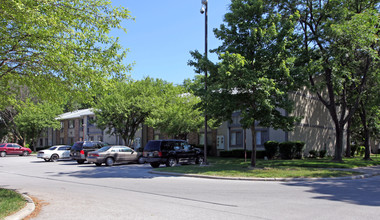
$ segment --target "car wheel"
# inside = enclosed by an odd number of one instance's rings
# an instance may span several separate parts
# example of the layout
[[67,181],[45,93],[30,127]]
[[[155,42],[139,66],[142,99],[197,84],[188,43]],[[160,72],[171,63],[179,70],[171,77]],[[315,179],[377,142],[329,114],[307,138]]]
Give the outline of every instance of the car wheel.
[[141,156],[138,158],[138,163],[140,164],[144,164],[145,162],[144,158]]
[[114,162],[114,159],[110,157],[108,157],[105,162],[107,166],[113,166]]
[[177,165],[177,160],[175,158],[171,157],[167,160],[166,165],[168,167],[172,167]]
[[50,159],[52,162],[57,162],[59,158],[59,156],[55,154],[53,154]]
[[95,163],[96,166],[101,166],[101,163]]
[[49,159],[44,158],[45,163],[46,162],[49,162],[51,160]]
[[84,160],[77,160],[78,165],[79,164],[82,164],[86,161]]
[[150,167],[157,168],[160,166],[160,163],[154,162],[149,164],[152,166]]
[[202,156],[198,156],[196,160],[196,164],[203,164],[204,160],[204,157]]
[[5,151],[1,151],[3,152],[0,152],[0,157],[5,157],[6,156],[6,152]]
[[22,154],[22,156],[28,156],[29,154],[29,152],[28,151],[24,151]]

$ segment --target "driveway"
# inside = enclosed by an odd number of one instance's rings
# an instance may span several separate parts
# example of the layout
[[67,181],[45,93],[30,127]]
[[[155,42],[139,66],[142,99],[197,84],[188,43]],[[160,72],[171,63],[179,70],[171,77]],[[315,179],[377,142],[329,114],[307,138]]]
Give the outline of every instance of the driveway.
[[193,218],[204,219],[341,219],[377,219],[380,212],[380,176],[367,179],[311,182],[257,182],[247,181],[206,179],[172,176],[162,176],[149,173],[152,168],[148,165],[131,164],[108,167],[89,164],[78,165],[75,161],[46,162],[33,156],[26,157],[8,156],[0,159],[0,187],[15,189],[38,198],[47,204],[35,219],[189,219]]

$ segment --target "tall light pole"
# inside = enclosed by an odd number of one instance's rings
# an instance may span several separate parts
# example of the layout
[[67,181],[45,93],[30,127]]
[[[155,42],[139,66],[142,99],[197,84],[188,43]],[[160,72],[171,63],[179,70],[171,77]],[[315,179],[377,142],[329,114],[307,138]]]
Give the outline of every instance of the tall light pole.
[[[208,48],[207,41],[208,35],[207,37],[208,31],[207,32],[208,26],[208,0],[201,0],[201,2],[202,6],[200,12],[205,14],[205,57],[207,60],[207,52]],[[205,125],[204,136],[204,164],[206,165],[208,164],[207,159],[207,114],[206,109],[205,107],[204,118],[205,116],[205,120],[204,127]],[[207,69],[206,67],[204,71],[205,73],[205,77],[204,81],[205,91],[205,95],[207,95]]]

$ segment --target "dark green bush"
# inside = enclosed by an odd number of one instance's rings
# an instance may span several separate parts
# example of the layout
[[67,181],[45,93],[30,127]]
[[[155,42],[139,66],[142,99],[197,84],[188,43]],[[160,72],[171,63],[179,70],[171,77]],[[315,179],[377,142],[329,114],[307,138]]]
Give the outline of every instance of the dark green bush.
[[[220,151],[220,157],[227,157],[240,158],[244,158],[244,150],[242,149],[234,149],[236,150],[228,151]],[[266,155],[265,151],[256,151],[256,158],[259,159],[263,159]],[[247,151],[247,158],[251,158],[252,151],[248,150]]]
[[318,152],[315,150],[310,150],[309,153],[309,157],[312,158],[316,158],[318,156]]
[[324,158],[326,155],[327,151],[325,150],[320,150],[319,152],[319,156],[320,158]]
[[295,154],[295,148],[296,150],[295,143],[296,142],[287,141],[289,142],[283,142],[279,144],[279,150],[281,158],[281,159],[285,159],[285,160],[289,159],[293,159]]
[[293,143],[295,143],[295,150],[294,155],[295,153],[294,158],[297,159],[302,159],[303,151],[305,144],[306,143],[301,141],[297,141]]
[[278,151],[279,143],[280,142],[274,141],[268,141],[264,143],[264,144],[266,155],[268,158],[269,159],[273,159],[276,155]]
[[365,152],[365,146],[360,146],[357,150],[357,154],[361,156],[362,158],[364,156]]
[[351,152],[350,153],[351,157],[354,157],[358,150],[359,146],[357,145],[351,145]]

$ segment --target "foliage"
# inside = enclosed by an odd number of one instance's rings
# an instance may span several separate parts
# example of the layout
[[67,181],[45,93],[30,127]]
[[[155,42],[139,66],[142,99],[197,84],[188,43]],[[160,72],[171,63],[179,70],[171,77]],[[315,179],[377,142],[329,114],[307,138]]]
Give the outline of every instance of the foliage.
[[302,159],[303,154],[303,150],[305,146],[305,142],[300,141],[296,141],[294,142],[295,146],[295,153],[294,158],[297,159]]
[[[203,108],[207,108],[207,113],[213,117],[222,120],[231,120],[232,112],[241,112],[241,118],[240,122],[244,128],[251,128],[252,136],[255,140],[255,123],[258,122],[261,126],[287,130],[292,129],[295,118],[283,114],[280,109],[291,113],[293,104],[288,98],[288,92],[295,88],[295,81],[290,70],[295,60],[291,51],[291,47],[295,40],[293,33],[298,16],[281,16],[274,11],[275,7],[256,0],[237,0],[231,2],[230,11],[223,17],[226,24],[222,24],[219,29],[214,30],[216,37],[222,41],[222,45],[213,51],[218,53],[220,62],[215,64],[209,61],[198,52],[191,53],[195,60],[188,63],[195,67],[198,74],[205,70],[211,74],[207,80],[208,92],[201,90]],[[256,140],[253,141],[251,164],[254,168],[256,159]]]
[[145,121],[155,109],[161,109],[161,106],[165,104],[163,101],[167,93],[166,92],[167,83],[161,80],[155,80],[150,78],[146,78],[138,81],[129,80],[123,81],[116,81],[103,96],[98,99],[97,103],[94,107],[95,115],[96,115],[95,122],[99,128],[106,129],[109,134],[117,135],[121,136],[126,144],[129,145],[133,140],[136,132]]
[[283,142],[279,144],[279,150],[281,158],[282,159],[288,160],[289,159],[294,159],[296,154],[296,146],[295,142],[291,142],[289,141],[287,142]]
[[309,153],[309,157],[312,158],[317,158],[318,154],[317,150],[310,150]]
[[327,151],[325,150],[320,150],[318,155],[319,155],[320,158],[325,158]]
[[273,159],[276,155],[278,151],[279,143],[280,142],[274,141],[268,141],[264,143],[264,145],[267,157],[269,158],[267,159]]
[[2,1],[0,9],[0,109],[4,109],[12,100],[16,100],[15,94],[30,92],[41,100],[48,101],[62,100],[60,105],[71,99],[92,100],[92,89],[105,87],[107,79],[120,76],[131,67],[123,65],[123,59],[127,52],[122,48],[117,39],[109,36],[110,31],[115,28],[126,30],[121,25],[122,19],[130,19],[129,11],[123,8],[113,8],[109,0],[61,0],[57,1],[37,0],[14,0],[10,1]]
[[269,1],[276,4],[280,14],[285,15],[300,14],[299,23],[295,31],[303,43],[301,52],[296,62],[299,70],[306,76],[308,76],[311,90],[316,93],[320,100],[328,110],[335,126],[336,138],[336,142],[334,160],[338,161],[342,161],[343,140],[343,133],[345,125],[350,119],[359,105],[359,102],[363,96],[368,78],[379,71],[379,43],[378,39],[379,23],[378,1],[321,1],[317,0],[307,1],[294,1],[284,0],[282,1]]
[[[220,151],[220,156],[223,157],[228,157],[241,158],[245,158],[244,150],[242,149],[234,149],[236,150],[226,151]],[[266,155],[266,152],[264,151],[257,151],[257,158],[263,159]],[[251,155],[252,151],[248,150],[247,151],[247,158],[251,158]]]
[[198,105],[201,100],[197,97],[190,93],[185,92],[185,90],[181,87],[168,84],[165,89],[165,96],[161,99],[162,104],[157,106],[147,118],[146,120],[146,124],[154,128],[159,130],[163,133],[173,137],[182,139],[186,139],[187,134],[191,132],[197,131],[203,126],[204,122],[204,118],[202,110],[200,109]]
[[14,120],[17,130],[21,137],[24,142],[34,146],[34,151],[36,151],[34,144],[36,140],[41,134],[45,129],[52,128],[56,129],[59,128],[60,124],[55,118],[62,113],[62,109],[58,106],[48,103],[44,102],[40,103],[35,103],[28,101],[22,105],[18,106],[18,113]]

